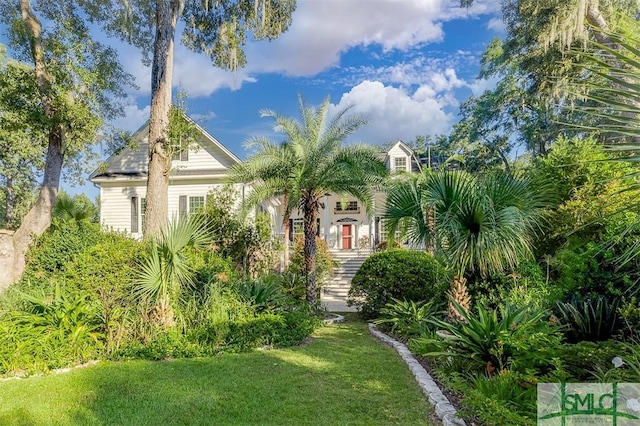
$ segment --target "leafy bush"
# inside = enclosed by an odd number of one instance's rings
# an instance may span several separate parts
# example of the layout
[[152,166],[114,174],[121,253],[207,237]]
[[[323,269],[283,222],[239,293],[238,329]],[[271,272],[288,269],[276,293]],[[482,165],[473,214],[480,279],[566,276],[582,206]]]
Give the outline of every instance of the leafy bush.
[[114,354],[113,358],[118,359],[137,358],[153,360],[161,360],[175,358],[187,358],[210,355],[206,348],[188,340],[186,336],[174,330],[159,333],[151,340],[145,343],[136,343],[128,345]]
[[615,299],[611,301],[602,295],[601,297],[582,299],[574,296],[569,302],[557,302],[557,311],[559,322],[566,327],[565,332],[568,341],[572,343],[584,340],[597,341],[601,341],[609,339],[622,329],[622,323],[618,311],[619,300]]
[[285,305],[287,299],[277,282],[275,277],[262,277],[264,278],[252,280],[246,280],[240,283],[237,287],[239,293],[249,305],[258,312],[274,310]]
[[434,331],[429,319],[442,311],[443,306],[432,301],[415,303],[414,301],[399,300],[392,297],[392,302],[388,303],[385,307],[381,309],[381,317],[373,323],[384,326],[390,326],[390,331],[398,333],[404,337],[412,337],[419,336]]
[[35,241],[27,253],[27,265],[19,285],[23,291],[31,288],[48,289],[51,276],[60,272],[64,272],[74,259],[99,242],[104,237],[99,225],[87,222],[63,221],[52,227]]
[[626,359],[629,349],[624,343],[611,340],[599,342],[583,341],[573,344],[563,344],[558,346],[556,356],[561,362],[561,369],[565,380],[569,379],[575,381],[586,381],[593,378],[593,373],[598,370],[604,370],[612,367],[612,360],[616,355]]
[[446,292],[449,286],[444,268],[431,256],[425,252],[405,250],[391,250],[373,254],[365,261],[352,280],[347,302],[349,306],[356,306],[361,315],[365,318],[371,318],[378,317],[382,308],[394,298],[415,301],[425,300],[437,303],[444,302]]
[[464,403],[473,409],[474,413],[487,425],[531,425],[536,415],[536,387],[531,383],[524,381],[520,375],[512,371],[506,370],[489,378],[484,374],[479,374],[472,378],[469,391],[465,392]]
[[532,261],[521,262],[516,269],[509,273],[496,274],[486,277],[474,276],[469,278],[469,291],[474,301],[488,308],[495,308],[506,303],[518,307],[530,306],[534,309],[551,309],[555,300],[561,295],[555,287],[550,285],[541,266]]
[[292,297],[293,299],[303,301],[306,299],[306,281],[304,276],[302,273],[291,271],[293,270],[288,270],[277,276],[279,277],[278,281],[284,293]]
[[63,292],[57,284],[54,293],[36,296],[23,294],[24,309],[11,312],[3,317],[0,328],[2,345],[6,352],[0,358],[3,373],[25,370],[32,371],[55,368],[78,363],[97,358],[102,352],[104,340],[104,334],[98,306],[89,302],[87,293],[70,294]]
[[298,344],[312,333],[319,324],[319,320],[306,311],[291,311],[276,313],[263,313],[231,323],[227,343],[228,347],[240,350],[245,350],[262,346],[273,346],[277,347]]
[[439,344],[443,348],[446,355],[461,357],[480,368],[485,367],[489,374],[509,367],[523,371],[530,369],[541,370],[549,365],[553,354],[552,350],[560,343],[561,337],[554,322],[546,321],[546,313],[542,311],[535,311],[525,308],[516,308],[510,305],[505,305],[500,312],[496,309],[490,311],[478,304],[476,314],[466,311],[454,302],[456,308],[465,322],[453,324],[434,318],[430,321],[451,337],[436,342],[431,339],[423,339],[427,347]]
[[[321,287],[332,274],[334,266],[334,262],[327,244],[323,239],[316,237],[316,277],[318,292]],[[289,272],[305,277],[304,238],[297,238],[294,243],[292,252],[290,257]]]
[[253,223],[247,223],[238,208],[237,203],[239,196],[233,186],[228,185],[221,188],[212,190],[207,196],[205,207],[197,216],[205,222],[207,230],[214,242],[216,251],[220,253],[222,257],[232,259],[237,269],[241,271],[246,275],[253,276],[268,272],[274,264],[278,246],[277,242],[272,239],[270,220],[266,215],[258,215]]

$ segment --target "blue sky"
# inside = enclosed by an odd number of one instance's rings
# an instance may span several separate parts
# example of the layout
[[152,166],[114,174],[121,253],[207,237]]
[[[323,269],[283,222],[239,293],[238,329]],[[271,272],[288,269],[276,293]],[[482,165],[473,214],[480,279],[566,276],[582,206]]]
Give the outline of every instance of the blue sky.
[[[480,56],[492,38],[504,36],[500,13],[500,0],[476,0],[470,9],[460,9],[458,0],[299,0],[290,30],[275,41],[249,42],[246,48],[248,66],[235,72],[227,72],[214,68],[206,56],[192,53],[177,43],[173,84],[187,93],[188,113],[211,134],[242,159],[248,154],[242,144],[251,135],[265,135],[280,140],[274,132],[272,119],[259,117],[259,109],[269,108],[290,116],[297,116],[297,94],[301,93],[308,103],[317,104],[329,95],[334,109],[352,106],[354,111],[369,116],[369,125],[354,135],[353,140],[377,145],[392,140],[410,140],[419,134],[446,134],[457,120],[458,105],[473,94],[479,94],[493,83],[477,79]],[[116,42],[123,65],[135,78],[139,89],[131,92],[127,100],[126,115],[114,123],[120,127],[133,132],[149,118],[150,69],[142,65],[140,51]],[[65,183],[63,187],[73,193],[83,192],[94,198],[99,191],[90,184],[72,187]]]

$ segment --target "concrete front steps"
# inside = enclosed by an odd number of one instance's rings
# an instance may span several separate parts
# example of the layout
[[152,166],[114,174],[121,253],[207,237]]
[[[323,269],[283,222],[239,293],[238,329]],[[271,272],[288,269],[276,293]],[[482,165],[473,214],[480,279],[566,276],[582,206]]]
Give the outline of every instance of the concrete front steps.
[[352,278],[360,267],[370,254],[370,250],[360,250],[355,249],[351,250],[330,250],[333,258],[338,264],[334,269],[333,276],[327,284],[322,288],[321,301],[328,311],[341,312],[354,312],[356,308],[347,306],[346,301]]

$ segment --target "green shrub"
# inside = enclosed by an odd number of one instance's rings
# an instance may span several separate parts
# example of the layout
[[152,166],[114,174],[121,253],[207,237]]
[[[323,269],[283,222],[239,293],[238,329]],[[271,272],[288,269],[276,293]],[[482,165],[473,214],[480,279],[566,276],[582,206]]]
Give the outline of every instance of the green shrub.
[[[334,262],[326,242],[322,239],[316,237],[316,279],[318,291],[320,291],[321,287],[332,274],[334,266]],[[289,267],[289,272],[305,277],[304,245],[304,238],[297,238],[293,244]]]
[[488,308],[495,308],[506,303],[519,307],[529,306],[535,309],[551,309],[554,303],[561,295],[557,288],[549,284],[542,267],[533,261],[521,262],[516,269],[509,273],[495,274],[487,277],[473,276],[469,277],[468,283],[469,292],[475,302],[483,305]]
[[240,350],[245,350],[262,346],[273,346],[278,347],[296,345],[310,335],[319,324],[318,319],[304,311],[292,311],[288,312],[270,313],[266,312],[231,323],[227,341],[228,347]]
[[153,360],[161,360],[175,358],[187,358],[210,355],[206,348],[188,340],[183,334],[174,330],[161,333],[145,344],[139,343],[128,345],[114,354],[114,359],[120,359],[137,358]]
[[279,308],[283,308],[286,304],[288,299],[282,291],[280,286],[276,281],[276,277],[270,276],[258,279],[250,280],[246,280],[242,282],[237,286],[237,290],[241,297],[257,312],[275,310]]
[[562,373],[564,373],[565,379],[572,381],[586,381],[592,379],[595,371],[608,369],[612,367],[612,359],[617,356],[625,359],[629,353],[629,347],[621,342],[611,340],[599,342],[583,341],[574,344],[563,344],[558,346],[556,356],[560,361]]
[[479,374],[472,378],[469,391],[465,392],[464,403],[487,425],[532,425],[536,416],[536,388],[534,384],[525,382],[520,375],[512,371],[505,371],[488,378],[485,374]]
[[391,250],[373,254],[365,261],[352,280],[351,287],[348,297],[348,306],[356,306],[361,315],[365,318],[371,318],[378,317],[382,308],[394,298],[412,301],[432,301],[436,303],[444,302],[446,292],[449,287],[446,273],[441,264],[428,254],[420,251],[400,250]]
[[87,294],[78,292],[69,294],[61,290],[60,286],[56,284],[54,293],[47,294],[43,292],[39,296],[23,294],[23,308],[9,313],[2,317],[0,328],[0,340],[5,351],[0,358],[3,374],[22,371],[32,372],[46,370],[84,362],[101,356],[104,345],[104,332],[99,314],[99,306],[89,301]]
[[30,288],[47,289],[50,285],[50,278],[55,274],[65,271],[71,261],[96,244],[104,237],[99,225],[87,222],[63,221],[52,227],[35,241],[27,253],[27,266],[18,287],[24,291]]

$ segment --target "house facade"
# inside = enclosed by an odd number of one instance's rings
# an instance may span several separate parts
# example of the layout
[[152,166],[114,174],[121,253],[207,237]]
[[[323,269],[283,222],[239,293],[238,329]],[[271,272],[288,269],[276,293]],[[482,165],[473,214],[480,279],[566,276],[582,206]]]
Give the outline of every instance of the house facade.
[[[100,187],[100,222],[105,228],[128,233],[135,238],[141,239],[144,219],[148,163],[148,123],[132,135],[134,142],[117,154],[110,157],[105,164],[91,174],[90,181]],[[233,153],[198,125],[199,135],[198,140],[190,146],[173,157],[168,192],[168,219],[195,212],[205,204],[207,195],[212,190],[226,184],[229,169],[240,161]],[[235,188],[240,197],[249,189],[244,185],[236,183]]]
[[[322,207],[319,212],[318,225],[318,236],[326,241],[330,249],[339,250],[369,249],[386,240],[383,217],[385,205],[385,194],[380,192],[374,195],[372,211],[368,212],[362,202],[352,197],[339,194],[325,194]],[[387,151],[380,153],[380,157],[385,163],[391,173],[416,171],[416,164],[413,152],[407,145],[399,141]],[[289,234],[289,239],[292,240],[303,235],[303,213],[294,211],[290,219]],[[282,222],[284,208],[280,205],[277,209],[277,219],[274,225],[280,235],[282,235],[284,226]]]
[[[134,135],[134,143],[108,159],[104,165],[91,174],[90,180],[100,188],[100,222],[105,228],[129,233],[135,238],[141,238],[144,220],[148,158],[148,125],[144,125]],[[229,168],[242,161],[211,135],[199,127],[200,137],[189,149],[176,154],[172,160],[168,197],[168,219],[191,213],[204,206],[208,192],[228,183]],[[340,194],[325,194],[318,221],[318,235],[327,242],[330,249],[341,250],[368,249],[385,240],[384,222],[382,218],[385,198],[383,193],[377,193],[374,197],[372,211],[368,212],[360,201]],[[410,171],[416,169],[412,150],[402,142],[397,142],[394,146],[379,155],[391,172]],[[284,208],[278,200],[273,200],[262,209],[270,214],[275,234],[283,236],[283,220]],[[290,220],[289,235],[290,241],[303,234],[303,218],[301,212],[294,212]],[[250,185],[234,184],[239,200],[251,190]]]

